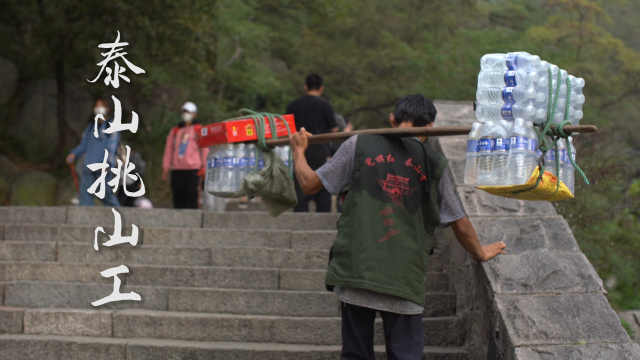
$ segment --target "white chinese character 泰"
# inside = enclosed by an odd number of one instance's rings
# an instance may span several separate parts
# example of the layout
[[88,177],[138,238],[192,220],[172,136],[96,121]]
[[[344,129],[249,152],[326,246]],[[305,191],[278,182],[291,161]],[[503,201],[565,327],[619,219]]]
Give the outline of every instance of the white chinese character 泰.
[[[112,122],[108,123],[108,128],[104,130],[104,133],[111,134],[116,132],[128,130],[132,132],[132,133],[136,133],[138,128],[139,116],[135,111],[131,111],[132,114],[131,119],[131,123],[127,124],[122,124],[122,109],[121,102],[113,94],[111,97],[114,103],[114,116]],[[97,114],[94,118],[94,137],[98,139],[98,121],[100,120],[105,121],[105,118],[103,114]]]
[[[126,72],[127,67],[135,74],[144,74],[145,70],[130,62],[125,56],[129,54],[122,49],[130,44],[127,42],[120,42],[120,33],[118,29],[115,42],[111,43],[103,43],[98,45],[98,48],[111,50],[99,54],[106,58],[96,64],[97,66],[101,67],[97,76],[92,80],[86,80],[94,84],[101,76],[104,70],[107,74],[104,80],[105,85],[109,86],[110,85],[115,88],[119,87],[120,78],[130,84],[130,79],[123,74]],[[120,58],[123,60],[126,66],[126,67],[122,67],[116,60]],[[113,62],[113,68],[108,67],[110,62]]]
[[[132,224],[132,230],[130,236],[122,236],[122,221],[120,213],[113,208],[112,207],[112,211],[114,216],[114,229],[113,233],[109,236],[109,240],[103,243],[102,245],[108,247],[127,243],[135,247],[138,243],[139,230],[138,225]],[[101,233],[105,234],[104,228],[101,226],[95,227],[94,236],[94,250],[99,251],[98,240],[98,234]]]
[[121,284],[122,282],[118,276],[118,274],[129,273],[128,267],[124,265],[120,265],[120,266],[107,269],[101,272],[101,276],[106,278],[113,277],[114,281],[113,290],[111,294],[101,299],[95,301],[90,304],[95,307],[96,307],[112,302],[131,300],[132,301],[141,301],[141,296],[137,293],[132,291],[128,293],[121,293],[120,290]]

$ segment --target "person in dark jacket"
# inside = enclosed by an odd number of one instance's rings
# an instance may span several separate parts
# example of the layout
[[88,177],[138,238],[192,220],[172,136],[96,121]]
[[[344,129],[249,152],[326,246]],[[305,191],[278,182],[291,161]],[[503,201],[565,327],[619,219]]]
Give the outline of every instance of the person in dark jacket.
[[[304,128],[316,134],[338,131],[333,109],[327,100],[321,97],[324,91],[323,80],[318,74],[311,74],[307,75],[304,86],[306,94],[299,98],[289,104],[286,109],[286,114],[294,114],[297,131],[304,127]],[[331,209],[331,196],[326,190],[322,190],[312,195],[305,195],[301,190],[299,185],[296,180],[296,190],[298,197],[298,203],[294,209],[297,212],[305,212],[309,211],[309,201],[316,201],[316,212],[329,212]],[[309,146],[306,152],[307,158],[312,169],[316,169],[323,165],[331,155],[331,150],[329,144],[316,144]]]

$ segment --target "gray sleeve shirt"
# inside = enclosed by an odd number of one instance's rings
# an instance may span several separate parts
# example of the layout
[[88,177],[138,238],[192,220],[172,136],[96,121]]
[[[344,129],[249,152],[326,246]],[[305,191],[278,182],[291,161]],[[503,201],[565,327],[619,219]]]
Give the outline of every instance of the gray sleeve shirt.
[[[342,144],[332,158],[316,171],[325,189],[332,194],[339,194],[350,183],[354,165],[357,140],[357,136],[353,136]],[[335,292],[341,301],[355,305],[383,311],[409,315],[420,314],[424,311],[422,306],[407,300],[397,297],[361,289],[336,287]],[[441,196],[440,211],[440,224],[447,225],[466,216],[461,203],[455,192],[455,188],[449,171],[445,171],[439,183],[439,191]]]

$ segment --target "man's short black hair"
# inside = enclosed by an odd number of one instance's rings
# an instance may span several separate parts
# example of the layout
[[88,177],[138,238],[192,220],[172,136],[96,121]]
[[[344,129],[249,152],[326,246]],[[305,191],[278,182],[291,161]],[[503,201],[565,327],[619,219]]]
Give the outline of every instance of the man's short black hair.
[[419,94],[414,94],[412,95],[407,95],[396,102],[394,112],[395,119],[398,124],[407,121],[412,123],[414,127],[419,127],[424,126],[435,121],[437,111],[432,101]]
[[317,74],[313,73],[310,73],[306,78],[305,83],[307,87],[307,90],[316,90],[320,89],[323,85],[323,80],[321,76]]

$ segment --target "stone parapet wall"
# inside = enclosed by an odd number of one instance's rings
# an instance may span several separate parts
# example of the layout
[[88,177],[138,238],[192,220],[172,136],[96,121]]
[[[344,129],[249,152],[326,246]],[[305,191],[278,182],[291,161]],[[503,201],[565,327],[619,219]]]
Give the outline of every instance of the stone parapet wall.
[[[471,359],[535,360],[562,359],[640,359],[640,346],[632,342],[606,298],[601,279],[580,249],[567,223],[548,202],[521,201],[494,196],[462,184],[466,145],[466,137],[441,137],[439,141],[440,147],[448,159],[459,196],[468,215],[476,228],[482,244],[503,240],[507,245],[507,253],[485,263],[479,263],[471,258],[456,241],[450,229],[440,231],[440,239],[448,239],[450,259],[448,268],[452,285],[457,292],[457,312],[466,319],[467,348]],[[470,125],[474,119],[472,103],[437,102],[438,116],[437,126]]]

